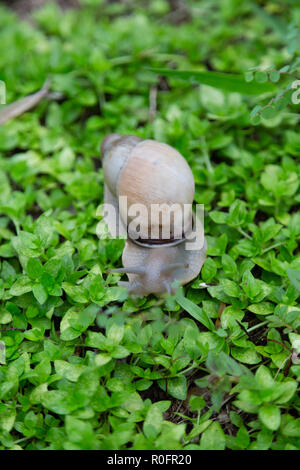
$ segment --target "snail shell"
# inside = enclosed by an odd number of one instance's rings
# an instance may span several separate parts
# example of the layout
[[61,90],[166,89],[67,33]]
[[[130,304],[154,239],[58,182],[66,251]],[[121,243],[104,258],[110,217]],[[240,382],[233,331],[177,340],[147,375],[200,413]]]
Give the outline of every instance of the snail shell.
[[[169,145],[152,140],[143,140],[135,136],[122,136],[118,134],[111,134],[104,139],[101,146],[105,184],[104,193],[105,202],[113,204],[120,216],[120,220],[128,232],[128,237],[122,256],[123,268],[111,272],[127,273],[129,280],[126,284],[130,292],[142,296],[152,293],[159,294],[174,291],[173,283],[185,284],[198,275],[205,260],[206,242],[200,250],[187,251],[184,236],[192,230],[192,219],[191,215],[195,186],[192,172],[188,164],[181,154]],[[146,208],[145,213],[140,213],[138,231],[136,226],[131,227],[134,217],[130,210],[137,204]],[[164,238],[164,214],[169,216],[171,210],[173,215],[168,238]],[[163,207],[162,217],[157,219],[151,217],[151,208],[156,204]],[[127,196],[127,206],[119,204],[120,196]],[[157,236],[154,240],[152,236],[154,232]]]

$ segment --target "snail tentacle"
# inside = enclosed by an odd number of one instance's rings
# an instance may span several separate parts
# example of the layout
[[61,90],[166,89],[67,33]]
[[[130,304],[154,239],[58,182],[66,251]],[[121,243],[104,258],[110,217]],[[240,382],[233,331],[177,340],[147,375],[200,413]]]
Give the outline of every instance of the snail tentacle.
[[167,293],[170,295],[172,294],[172,289],[170,284],[167,280],[163,280],[163,284],[165,288]]
[[169,264],[161,269],[161,272],[164,273],[168,273],[174,269],[183,268],[187,269],[190,266],[186,263],[171,263],[173,264]]
[[138,266],[134,267],[128,267],[113,269],[109,270],[108,273],[119,273],[138,274],[140,275],[145,274],[146,270],[146,268],[142,266]]

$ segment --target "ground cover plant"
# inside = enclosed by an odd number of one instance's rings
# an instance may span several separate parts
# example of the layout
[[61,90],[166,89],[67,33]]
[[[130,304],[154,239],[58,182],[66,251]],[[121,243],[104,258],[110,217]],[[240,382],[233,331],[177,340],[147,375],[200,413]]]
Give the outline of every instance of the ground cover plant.
[[[161,0],[117,2],[82,0],[65,9],[50,1],[28,13],[25,2],[0,4],[0,79],[6,83],[7,104],[39,89],[50,77],[52,95],[33,110],[0,127],[0,449],[261,449],[300,449],[300,402],[298,392],[300,376],[300,285],[299,106],[286,101],[291,78],[284,66],[292,66],[291,76],[297,76],[299,5],[291,1],[253,2],[203,0],[182,2]],[[178,149],[188,160],[196,181],[196,202],[205,204],[205,232],[208,243],[207,259],[199,277],[172,296],[133,299],[117,284],[121,277],[106,271],[120,265],[124,240],[99,240],[95,232],[102,215],[96,210],[103,199],[103,177],[99,147],[102,139],[111,131],[164,141]],[[239,76],[236,82],[206,72],[230,73]],[[179,75],[176,71],[198,71]]]

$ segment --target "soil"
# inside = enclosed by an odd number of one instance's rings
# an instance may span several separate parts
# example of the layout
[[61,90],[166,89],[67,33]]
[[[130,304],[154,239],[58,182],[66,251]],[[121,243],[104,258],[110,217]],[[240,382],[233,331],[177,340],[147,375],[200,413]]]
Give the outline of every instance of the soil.
[[[50,0],[2,0],[2,3],[6,4],[6,6],[14,10],[19,16],[24,17],[28,15],[34,10],[41,7],[46,4]],[[65,9],[73,7],[78,7],[78,0],[56,0],[56,3],[58,3],[62,9]]]
[[[32,11],[41,7],[46,4],[50,0],[0,0],[0,3],[4,3],[8,7],[14,10],[21,18],[25,18],[29,16]],[[165,20],[170,23],[175,24],[179,24],[183,22],[188,22],[190,19],[190,13],[188,8],[185,4],[183,0],[168,0],[170,9],[170,12],[166,15]],[[79,0],[52,0],[59,4],[62,9],[75,8],[79,7]],[[128,0],[107,0],[107,3],[119,1],[124,3]]]

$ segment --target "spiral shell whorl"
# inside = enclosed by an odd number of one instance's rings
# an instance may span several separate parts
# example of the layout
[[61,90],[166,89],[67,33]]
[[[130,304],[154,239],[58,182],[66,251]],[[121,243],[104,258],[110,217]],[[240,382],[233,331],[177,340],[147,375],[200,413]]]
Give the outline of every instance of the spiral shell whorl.
[[128,161],[130,157],[132,150],[142,139],[135,136],[122,136],[118,134],[109,134],[103,141],[101,147],[101,154],[103,157],[103,167],[106,184],[113,195],[118,197],[117,190],[119,180],[122,170]]

